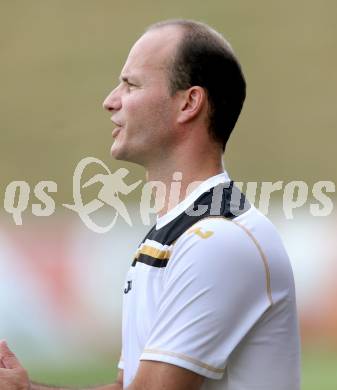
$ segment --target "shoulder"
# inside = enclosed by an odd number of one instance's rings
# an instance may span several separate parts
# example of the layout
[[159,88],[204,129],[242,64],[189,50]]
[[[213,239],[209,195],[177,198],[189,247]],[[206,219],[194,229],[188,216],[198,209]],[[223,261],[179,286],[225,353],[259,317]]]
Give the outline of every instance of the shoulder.
[[[218,272],[221,274],[230,272],[231,275],[247,274],[254,272],[263,275],[265,271],[266,262],[259,242],[252,231],[256,230],[259,214],[252,213],[243,220],[242,216],[232,219],[216,216],[203,218],[193,225],[182,234],[173,245],[172,254],[169,263],[169,268],[176,268],[181,269],[188,266],[191,269],[195,269],[198,274],[202,273],[205,275],[210,272],[213,274]],[[261,226],[257,229],[261,230]]]
[[281,239],[276,229],[270,220],[253,206],[249,211],[233,219],[228,219],[221,217],[208,217],[199,221],[182,234],[173,246],[172,255],[168,265],[172,272],[182,272],[187,270],[195,275],[202,275],[213,280],[218,280],[220,284],[226,281],[231,283],[248,284],[253,288],[258,285],[264,285],[271,302],[273,293],[280,297],[294,292],[294,281],[290,261]]
[[[272,303],[272,294],[270,284],[270,275],[268,261],[256,239],[242,219],[236,218],[232,220],[221,217],[208,217],[200,220],[178,238],[173,247],[166,271],[165,282],[173,289],[177,286],[185,287],[194,285],[196,294],[208,291],[214,304],[218,297],[223,295],[224,289],[231,292],[231,297],[225,297],[228,302],[232,299],[250,303],[254,300],[263,303],[264,309]],[[224,301],[220,300],[219,305],[223,305]],[[250,222],[252,217],[249,217]]]
[[287,257],[281,238],[277,230],[273,224],[269,219],[253,206],[248,211],[233,218],[227,218],[220,216],[209,216],[200,220],[184,232],[175,243],[177,248],[187,243],[196,245],[207,248],[214,247],[228,251],[234,251],[237,253],[241,251],[249,250],[254,252],[253,248],[259,252],[263,251],[270,255]]
[[260,242],[268,241],[264,238],[268,236],[268,240],[273,239],[278,239],[278,235],[275,229],[269,220],[262,215],[257,209],[251,208],[245,213],[235,218],[231,219],[220,216],[209,216],[202,219],[197,222],[185,231],[176,241],[174,247],[177,251],[186,246],[190,249],[197,246],[199,250],[203,249],[212,252],[216,251],[236,254],[250,252],[250,253],[259,252]]

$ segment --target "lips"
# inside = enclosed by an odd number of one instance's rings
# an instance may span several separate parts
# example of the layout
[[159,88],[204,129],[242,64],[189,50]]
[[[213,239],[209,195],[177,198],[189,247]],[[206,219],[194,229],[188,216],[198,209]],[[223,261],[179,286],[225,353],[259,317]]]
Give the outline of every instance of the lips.
[[112,137],[114,138],[118,136],[116,135],[118,135],[122,128],[123,127],[121,123],[116,121],[111,118],[111,120],[116,127],[114,128],[112,132]]
[[122,127],[123,126],[117,126],[112,132],[112,137],[115,138],[116,138],[120,131],[121,131]]

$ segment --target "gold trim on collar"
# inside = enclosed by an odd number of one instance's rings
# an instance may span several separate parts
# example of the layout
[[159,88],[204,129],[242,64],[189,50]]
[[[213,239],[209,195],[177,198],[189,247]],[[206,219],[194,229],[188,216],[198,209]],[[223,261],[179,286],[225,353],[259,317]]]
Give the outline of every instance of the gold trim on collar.
[[142,254],[147,255],[160,260],[167,260],[170,258],[171,252],[169,249],[163,250],[147,245],[144,245],[139,249],[137,251],[135,256],[136,260]]

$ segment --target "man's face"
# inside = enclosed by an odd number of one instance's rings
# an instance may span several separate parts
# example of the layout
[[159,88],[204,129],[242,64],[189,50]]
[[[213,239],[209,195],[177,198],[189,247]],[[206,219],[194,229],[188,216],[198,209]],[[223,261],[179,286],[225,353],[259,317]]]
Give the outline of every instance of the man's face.
[[176,108],[175,98],[169,95],[167,68],[174,54],[176,46],[182,33],[178,28],[169,26],[147,32],[138,40],[132,48],[120,75],[120,84],[108,95],[103,104],[104,108],[112,113],[111,119],[116,126],[112,133],[114,140],[111,150],[113,158],[139,163],[146,167],[164,156],[169,147],[174,141],[174,115]]

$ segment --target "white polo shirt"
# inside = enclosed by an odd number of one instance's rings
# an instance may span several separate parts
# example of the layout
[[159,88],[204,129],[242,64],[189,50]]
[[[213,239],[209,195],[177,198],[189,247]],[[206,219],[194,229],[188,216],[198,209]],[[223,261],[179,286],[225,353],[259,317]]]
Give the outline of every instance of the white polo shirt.
[[[156,225],[140,245],[126,278],[123,305],[123,328],[122,355],[118,367],[124,370],[124,388],[128,386],[135,377],[140,360],[149,360],[165,362],[193,371],[205,377],[202,390],[300,390],[300,352],[298,323],[293,276],[288,257],[278,234],[270,221],[252,206],[233,214],[226,209],[218,215],[208,214],[189,220],[185,212],[191,204],[210,205],[210,190],[222,183],[229,183],[228,174],[224,173],[207,179],[182,202],[158,220]],[[223,196],[224,203],[229,195],[226,189]]]

